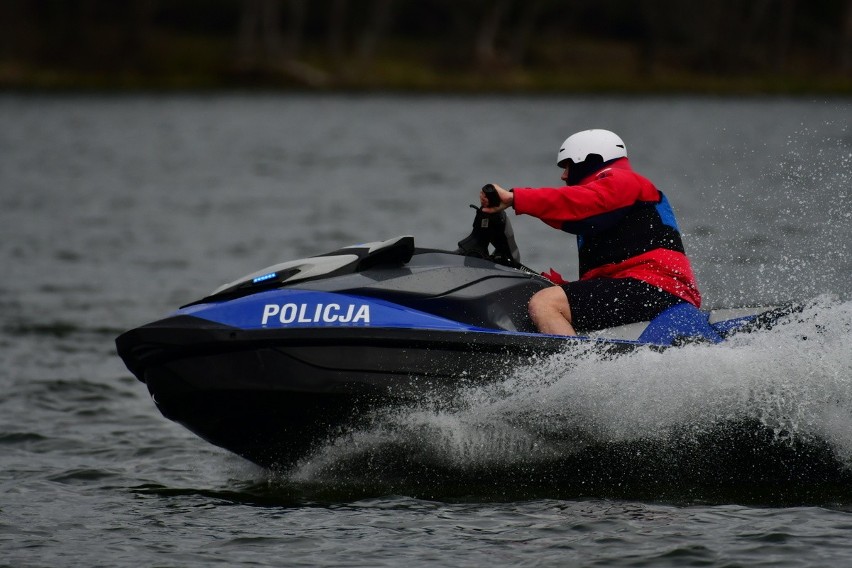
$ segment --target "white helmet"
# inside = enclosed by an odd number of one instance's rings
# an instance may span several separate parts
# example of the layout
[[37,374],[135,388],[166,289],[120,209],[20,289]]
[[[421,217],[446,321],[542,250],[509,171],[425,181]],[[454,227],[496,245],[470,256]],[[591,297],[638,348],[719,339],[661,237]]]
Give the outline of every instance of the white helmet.
[[611,131],[600,129],[593,129],[579,132],[568,137],[562,145],[558,153],[557,162],[558,167],[564,167],[565,161],[570,159],[575,164],[584,162],[590,154],[599,155],[604,162],[627,156],[625,145],[621,138]]

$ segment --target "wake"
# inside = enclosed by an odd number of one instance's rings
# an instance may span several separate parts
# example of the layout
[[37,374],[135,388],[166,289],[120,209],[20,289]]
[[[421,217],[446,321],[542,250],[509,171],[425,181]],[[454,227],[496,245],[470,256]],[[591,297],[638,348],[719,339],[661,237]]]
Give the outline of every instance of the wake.
[[462,389],[450,403],[424,400],[415,405],[376,413],[370,426],[330,441],[288,474],[290,481],[316,483],[369,483],[396,487],[427,486],[440,492],[443,483],[545,488],[569,494],[646,495],[657,499],[662,494],[697,489],[748,491],[750,495],[769,489],[789,496],[820,483],[852,488],[852,302],[822,296],[765,331],[736,335],[722,345],[691,345],[663,351],[644,349],[613,358],[591,349],[543,357],[507,375],[500,383]]

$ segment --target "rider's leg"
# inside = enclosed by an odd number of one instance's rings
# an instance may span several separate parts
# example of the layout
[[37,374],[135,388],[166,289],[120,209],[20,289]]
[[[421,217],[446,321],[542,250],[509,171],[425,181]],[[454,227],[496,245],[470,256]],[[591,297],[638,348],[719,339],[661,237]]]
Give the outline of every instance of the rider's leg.
[[571,308],[565,291],[559,285],[539,290],[530,300],[528,305],[529,313],[538,330],[542,333],[557,335],[576,335],[572,322]]

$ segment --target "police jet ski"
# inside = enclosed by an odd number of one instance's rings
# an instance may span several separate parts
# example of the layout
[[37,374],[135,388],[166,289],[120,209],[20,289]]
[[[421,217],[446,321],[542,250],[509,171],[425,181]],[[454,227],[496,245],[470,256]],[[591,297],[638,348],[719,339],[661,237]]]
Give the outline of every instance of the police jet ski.
[[326,254],[279,264],[238,279],[162,319],[123,333],[116,341],[118,353],[130,371],[147,387],[160,412],[206,440],[265,467],[287,468],[328,438],[369,418],[371,409],[450,393],[461,386],[500,379],[516,366],[528,364],[536,357],[582,347],[613,355],[642,348],[664,349],[686,342],[720,342],[733,333],[765,324],[778,316],[764,309],[711,314],[684,303],[669,309],[650,322],[627,325],[580,338],[537,334],[527,312],[528,299],[553,282],[522,265],[506,213],[487,215],[477,210],[472,233],[453,251],[418,248],[410,235],[347,247]]

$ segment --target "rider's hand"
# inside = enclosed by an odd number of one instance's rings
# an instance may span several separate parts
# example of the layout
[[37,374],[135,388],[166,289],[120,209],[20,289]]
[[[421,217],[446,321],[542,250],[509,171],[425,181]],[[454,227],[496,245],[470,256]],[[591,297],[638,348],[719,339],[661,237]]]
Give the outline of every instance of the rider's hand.
[[514,195],[497,184],[492,184],[496,191],[500,199],[500,204],[495,207],[489,207],[487,197],[484,192],[480,191],[480,200],[483,212],[488,214],[497,213],[504,210],[513,205],[513,201]]

